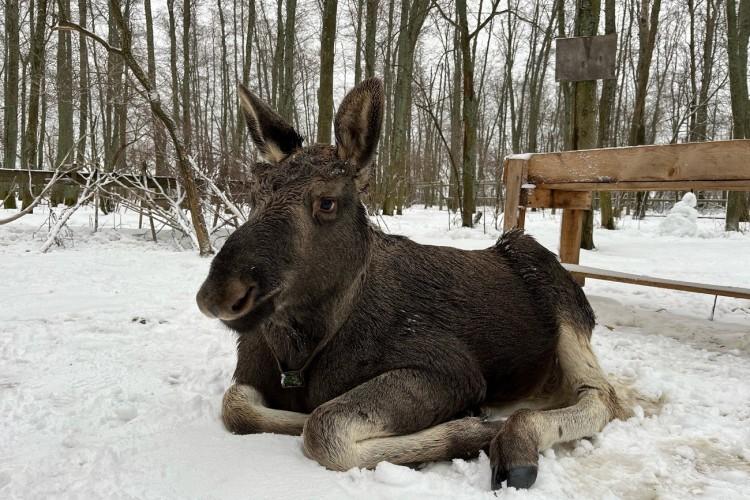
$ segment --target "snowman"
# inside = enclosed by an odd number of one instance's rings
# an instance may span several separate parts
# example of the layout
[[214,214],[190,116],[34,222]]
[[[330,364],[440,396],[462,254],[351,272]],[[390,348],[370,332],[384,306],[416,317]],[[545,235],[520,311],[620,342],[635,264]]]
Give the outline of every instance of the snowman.
[[691,237],[698,235],[698,225],[697,227],[698,211],[696,210],[697,200],[695,194],[690,191],[683,196],[682,200],[676,203],[670,210],[667,216],[659,225],[658,234],[681,237]]

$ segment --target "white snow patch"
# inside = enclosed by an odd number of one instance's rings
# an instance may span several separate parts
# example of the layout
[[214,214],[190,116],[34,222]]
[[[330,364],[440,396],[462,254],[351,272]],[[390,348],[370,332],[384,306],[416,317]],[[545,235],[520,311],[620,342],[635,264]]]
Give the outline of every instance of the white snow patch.
[[[137,230],[137,214],[101,216],[102,231],[92,236],[86,209],[75,214],[71,223],[75,245],[43,255],[36,252],[45,235],[33,236],[47,215],[41,211],[0,229],[0,272],[6,285],[0,288],[0,498],[368,498],[381,499],[558,498],[748,498],[750,476],[750,301],[719,297],[714,321],[708,321],[713,297],[590,280],[585,289],[599,318],[592,343],[602,365],[624,393],[634,394],[635,418],[610,424],[597,436],[547,450],[541,455],[538,481],[530,491],[490,492],[490,469],[488,457],[430,464],[417,469],[383,463],[374,470],[329,471],[303,456],[300,437],[271,435],[235,436],[224,431],[219,417],[223,390],[229,385],[235,364],[234,336],[222,326],[199,315],[193,298],[211,263],[190,252],[178,252],[162,232],[159,245],[149,242],[149,229]],[[595,231],[596,252],[581,252],[581,264],[672,278],[750,287],[750,236],[722,233],[720,221],[697,220],[701,237],[661,236],[657,220],[625,221],[619,231]],[[419,242],[473,249],[489,247],[500,234],[491,225],[447,230],[448,214],[434,210],[411,209],[402,217],[385,218],[390,231],[408,235]],[[527,230],[553,251],[557,246],[560,218],[542,211],[527,213]]]
[[506,155],[508,156],[504,157],[509,160],[530,160],[533,154],[534,153],[519,153],[517,154]]

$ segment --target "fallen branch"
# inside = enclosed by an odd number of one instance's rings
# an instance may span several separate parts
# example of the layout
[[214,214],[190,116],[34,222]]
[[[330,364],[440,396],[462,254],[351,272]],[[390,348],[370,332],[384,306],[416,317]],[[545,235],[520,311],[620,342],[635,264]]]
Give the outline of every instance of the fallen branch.
[[88,176],[82,192],[74,206],[65,208],[61,216],[50,231],[48,235],[47,239],[40,249],[40,253],[46,253],[58,240],[58,236],[60,232],[66,225],[71,216],[84,204],[94,196],[98,187],[101,182],[101,178],[97,179],[94,174]]
[[62,30],[74,31],[97,42],[109,52],[119,55],[145,91],[152,112],[164,125],[172,141],[177,157],[177,162],[186,191],[186,198],[192,220],[191,224],[194,229],[196,245],[202,257],[213,254],[208,232],[200,205],[198,194],[193,175],[193,167],[187,150],[178,134],[175,122],[163,109],[159,94],[152,86],[151,82],[131,51],[131,42],[132,34],[122,14],[120,0],[110,0],[112,19],[120,31],[122,47],[114,47],[97,35],[77,24],[61,20],[55,29]]

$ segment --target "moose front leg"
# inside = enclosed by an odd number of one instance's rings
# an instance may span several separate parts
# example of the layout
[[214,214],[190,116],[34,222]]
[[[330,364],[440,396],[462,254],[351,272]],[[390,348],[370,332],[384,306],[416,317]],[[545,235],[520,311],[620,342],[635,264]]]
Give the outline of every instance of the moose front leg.
[[267,407],[261,393],[250,385],[238,384],[233,384],[224,394],[222,409],[222,418],[225,426],[230,432],[238,434],[265,433],[274,433],[292,435],[300,435],[309,415],[295,412],[274,409]]
[[407,464],[473,456],[486,447],[499,430],[499,423],[483,421],[475,416],[449,420],[454,416],[480,402],[484,392],[484,380],[480,377],[447,376],[415,369],[402,369],[385,373],[318,407],[311,414],[304,427],[303,442],[305,455],[330,469],[343,471],[353,467],[374,468],[381,460],[399,464]]
[[591,348],[587,333],[564,326],[561,330],[557,351],[562,380],[561,390],[567,391],[574,402],[573,406],[545,411],[529,410],[519,410],[508,418],[490,446],[490,456],[493,467],[492,488],[499,488],[504,480],[508,485],[519,488],[528,488],[535,482],[537,475],[538,452],[549,448],[556,444],[592,436],[603,429],[606,424],[616,418],[624,419],[631,415],[631,411],[622,406],[614,389],[606,379]]

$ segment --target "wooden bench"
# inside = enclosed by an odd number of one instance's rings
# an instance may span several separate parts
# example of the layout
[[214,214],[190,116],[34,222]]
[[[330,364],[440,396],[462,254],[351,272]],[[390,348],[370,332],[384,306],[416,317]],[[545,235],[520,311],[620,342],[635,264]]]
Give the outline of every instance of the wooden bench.
[[506,192],[503,230],[525,226],[525,213],[528,208],[557,208],[563,210],[559,248],[560,260],[583,286],[586,277],[664,288],[750,299],[750,289],[717,286],[677,281],[579,266],[581,236],[584,212],[591,209],[593,191],[644,191],[723,190],[750,191],[750,139],[712,142],[645,146],[516,155],[508,156],[504,162],[504,180]]
[[563,263],[563,267],[572,273],[580,275],[589,278],[624,283],[684,291],[712,295],[716,295],[750,300],[750,289],[735,287],[729,287],[651,277],[648,276],[601,269],[592,267]]

